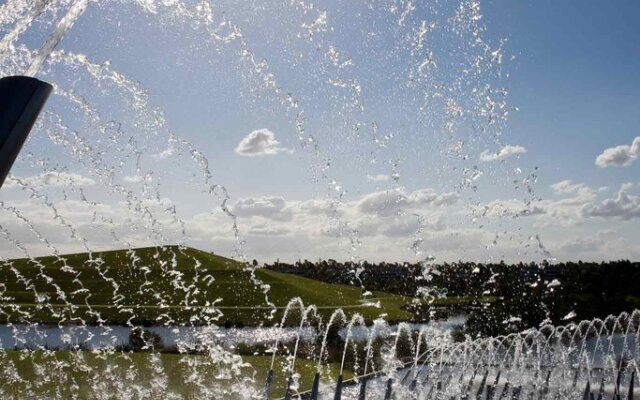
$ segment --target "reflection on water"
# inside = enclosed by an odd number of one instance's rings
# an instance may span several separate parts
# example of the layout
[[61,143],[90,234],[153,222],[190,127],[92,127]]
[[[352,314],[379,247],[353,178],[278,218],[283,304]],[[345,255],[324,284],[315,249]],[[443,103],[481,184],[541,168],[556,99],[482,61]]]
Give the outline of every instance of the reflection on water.
[[[34,349],[38,348],[57,349],[79,348],[94,349],[103,349],[126,345],[133,328],[122,326],[64,326],[60,327],[48,325],[41,326],[20,324],[0,326],[0,342],[3,349],[25,348]],[[278,337],[285,342],[294,340],[297,336],[297,328],[258,327],[240,328],[221,328],[213,326],[161,327],[154,326],[145,328],[159,335],[162,339],[163,344],[168,347],[180,345],[188,347],[193,347],[199,344],[211,342],[228,347],[241,343],[252,345],[272,343]],[[315,330],[311,328],[306,328],[301,331],[301,339],[310,340],[315,337]]]
[[[55,349],[83,348],[90,349],[106,349],[126,345],[133,328],[115,325],[96,326],[14,324],[0,326],[0,349],[36,349],[40,348]],[[264,327],[227,328],[212,326],[181,326],[173,327],[153,326],[146,329],[158,334],[166,347],[181,345],[192,347],[205,342],[212,342],[227,347],[243,344],[251,345],[264,344],[272,344],[277,339],[283,343],[295,341],[299,331],[301,341],[312,341],[318,336],[317,328],[307,326],[300,329],[296,328]],[[429,327],[436,332],[445,333],[450,331],[453,327],[464,323],[466,316],[458,315],[444,320],[418,324],[409,324],[412,330],[419,330],[424,327]],[[372,331],[371,327],[357,326],[352,329],[351,338],[355,341],[366,341]],[[344,327],[340,332],[340,336],[344,339],[347,333]],[[389,327],[392,332],[397,330],[397,325]]]

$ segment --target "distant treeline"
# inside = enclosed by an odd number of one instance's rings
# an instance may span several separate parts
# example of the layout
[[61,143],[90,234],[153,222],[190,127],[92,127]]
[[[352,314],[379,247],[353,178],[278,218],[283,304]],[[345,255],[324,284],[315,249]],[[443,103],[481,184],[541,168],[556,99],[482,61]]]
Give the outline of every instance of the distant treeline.
[[[538,326],[546,321],[557,325],[585,319],[603,318],[609,315],[640,308],[640,263],[623,260],[597,263],[577,261],[550,265],[546,262],[523,264],[457,262],[427,266],[417,263],[343,263],[331,260],[315,262],[304,260],[294,264],[276,263],[265,267],[277,271],[291,273],[327,282],[362,286],[367,290],[388,292],[418,297],[423,289],[433,293],[445,293],[450,298],[464,298],[465,312],[470,314],[465,329],[471,335],[496,335],[519,331]],[[433,305],[455,307],[462,303],[454,301],[436,301]]]

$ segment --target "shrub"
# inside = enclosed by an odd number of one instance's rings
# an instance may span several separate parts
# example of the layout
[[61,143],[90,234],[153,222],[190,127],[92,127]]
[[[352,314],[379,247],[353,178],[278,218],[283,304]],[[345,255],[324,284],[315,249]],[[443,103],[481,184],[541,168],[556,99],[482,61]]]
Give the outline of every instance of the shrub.
[[131,332],[128,339],[128,348],[130,351],[137,352],[162,351],[164,348],[164,344],[160,335],[152,331],[138,327],[136,327]]

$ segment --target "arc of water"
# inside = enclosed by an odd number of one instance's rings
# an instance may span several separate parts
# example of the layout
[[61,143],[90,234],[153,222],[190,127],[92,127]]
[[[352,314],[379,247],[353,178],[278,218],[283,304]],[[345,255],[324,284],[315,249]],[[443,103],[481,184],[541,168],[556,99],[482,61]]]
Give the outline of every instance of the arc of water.
[[[301,333],[304,326],[305,322],[309,320],[308,317],[311,312],[317,315],[317,307],[314,305],[310,305],[304,310],[299,327],[297,331],[296,340],[294,347],[293,357],[290,366],[289,365],[290,381],[295,372],[295,363],[301,337]],[[287,392],[291,389],[288,387]]]
[[9,1],[2,6],[3,15],[5,14],[6,8],[14,9],[19,9],[24,5],[28,6],[31,5],[30,9],[26,13],[26,15],[23,13],[16,23],[12,30],[3,37],[0,41],[0,56],[4,56],[9,51],[12,46],[14,41],[32,24],[34,20],[40,16],[45,10],[52,0],[37,0],[32,4],[28,4],[31,2],[22,2],[18,3],[15,1]]
[[65,16],[60,21],[52,34],[38,52],[25,74],[32,77],[36,75],[46,60],[64,36],[83,13],[86,10],[89,0],[78,0],[69,10]]
[[364,318],[359,313],[354,313],[352,317],[347,326],[347,330],[345,340],[345,346],[344,346],[339,375],[342,376],[343,374],[349,341],[351,339],[353,327],[357,324],[361,326],[364,325]]
[[[299,297],[295,297],[289,301],[287,305],[284,310],[282,319],[280,324],[280,328],[281,334],[283,333],[284,325],[286,322],[288,314],[294,305],[298,305],[303,312],[305,308],[302,299]],[[278,346],[280,342],[280,334],[276,338],[274,346],[272,349],[273,351],[270,367],[273,370],[275,362],[275,358],[277,353]]]
[[342,320],[346,322],[346,315],[342,309],[336,309],[330,317],[326,327],[320,351],[318,356],[317,373],[321,372],[322,363],[324,352],[326,349],[326,344],[328,337],[329,330],[335,321],[336,317],[342,317]]

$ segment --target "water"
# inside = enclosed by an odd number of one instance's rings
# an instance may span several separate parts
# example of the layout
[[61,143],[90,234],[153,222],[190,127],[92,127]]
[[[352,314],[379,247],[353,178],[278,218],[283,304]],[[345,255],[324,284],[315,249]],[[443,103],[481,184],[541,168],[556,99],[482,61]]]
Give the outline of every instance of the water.
[[[389,326],[382,318],[367,328],[359,315],[336,310],[328,320],[317,323],[317,309],[296,299],[290,301],[279,324],[274,315],[284,306],[282,297],[260,279],[250,259],[338,258],[351,260],[355,268],[343,272],[358,286],[367,252],[421,261],[425,286],[418,292],[426,301],[440,296],[427,283],[438,273],[433,252],[459,257],[457,250],[445,250],[451,237],[434,241],[432,235],[444,226],[446,211],[429,216],[420,206],[443,207],[462,201],[479,205],[482,177],[495,173],[477,165],[474,154],[502,145],[502,132],[509,113],[506,86],[506,40],[489,40],[479,2],[467,0],[440,2],[388,1],[376,3],[290,1],[256,2],[171,1],[8,0],[0,5],[0,75],[32,75],[54,84],[55,92],[0,195],[1,283],[0,369],[2,397],[99,398],[261,398],[265,380],[255,374],[281,368],[291,377],[291,393],[298,391],[303,360],[322,376],[319,392],[332,398],[336,380],[350,368],[372,376],[368,393],[378,399],[390,382],[399,397],[408,390],[423,398],[460,396],[481,386],[481,379],[522,388],[522,396],[538,393],[549,370],[550,392],[564,397],[591,378],[596,386],[604,376],[608,392],[619,372],[626,386],[637,357],[638,314],[585,323],[577,327],[547,327],[507,338],[471,339],[454,344],[448,331],[465,318],[438,324]],[[244,265],[276,327],[220,328],[226,309],[199,289],[216,279],[201,272],[201,262],[180,246],[148,255],[136,247],[176,245],[193,246],[232,256]],[[290,157],[281,170],[304,171],[289,182],[313,200],[295,202],[273,197],[241,202],[251,188],[260,193],[281,191],[278,179],[259,180],[259,172],[231,157],[231,132],[264,130],[267,123],[277,130],[278,142],[266,153]],[[508,241],[498,232],[485,245],[461,255],[467,258],[497,259],[510,251],[535,259],[552,257],[537,234],[515,227]],[[152,331],[174,354],[121,352],[136,329]],[[144,282],[132,289],[98,251],[128,249],[123,260]],[[529,202],[535,199],[537,168],[519,173],[515,193]],[[459,230],[483,224],[487,211],[471,205],[464,216],[447,221]],[[149,301],[161,311],[177,306],[192,313],[185,321],[176,321],[169,311],[156,315],[151,327],[136,321],[147,318]],[[427,172],[420,176],[440,188],[411,191],[405,167]],[[267,361],[254,372],[239,355],[241,344],[247,353],[263,351]],[[88,254],[81,268],[70,262],[78,251]],[[400,240],[393,243],[375,242],[380,232]],[[124,324],[110,324],[110,306]],[[298,321],[288,313],[295,308],[305,310]],[[355,396],[353,387],[345,386],[344,399]],[[329,358],[339,365],[338,374],[331,374]],[[311,210],[301,220],[292,210]],[[154,345],[152,337],[141,342],[143,349]],[[290,235],[287,222],[302,230]],[[368,179],[376,191],[362,185]],[[44,316],[54,323],[37,323]],[[365,194],[359,202],[353,193]]]
[[79,0],[73,5],[71,7],[68,12],[60,21],[55,30],[38,52],[25,74],[27,76],[35,76],[40,70],[47,59],[63,37],[85,10],[88,4],[88,0]]
[[[0,344],[3,349],[35,349],[66,350],[77,348],[93,350],[103,350],[127,345],[130,335],[134,328],[123,326],[84,327],[72,326],[40,326],[25,324],[17,324],[12,326],[0,325]],[[203,337],[214,338],[216,342],[227,348],[232,348],[240,344],[255,345],[262,344],[271,345],[277,340],[287,343],[293,342],[299,337],[304,341],[309,341],[315,338],[317,334],[313,328],[302,329],[270,327],[222,328],[213,326],[197,327],[167,327],[154,326],[145,328],[159,335],[165,347],[173,348],[182,343],[192,347]]]

